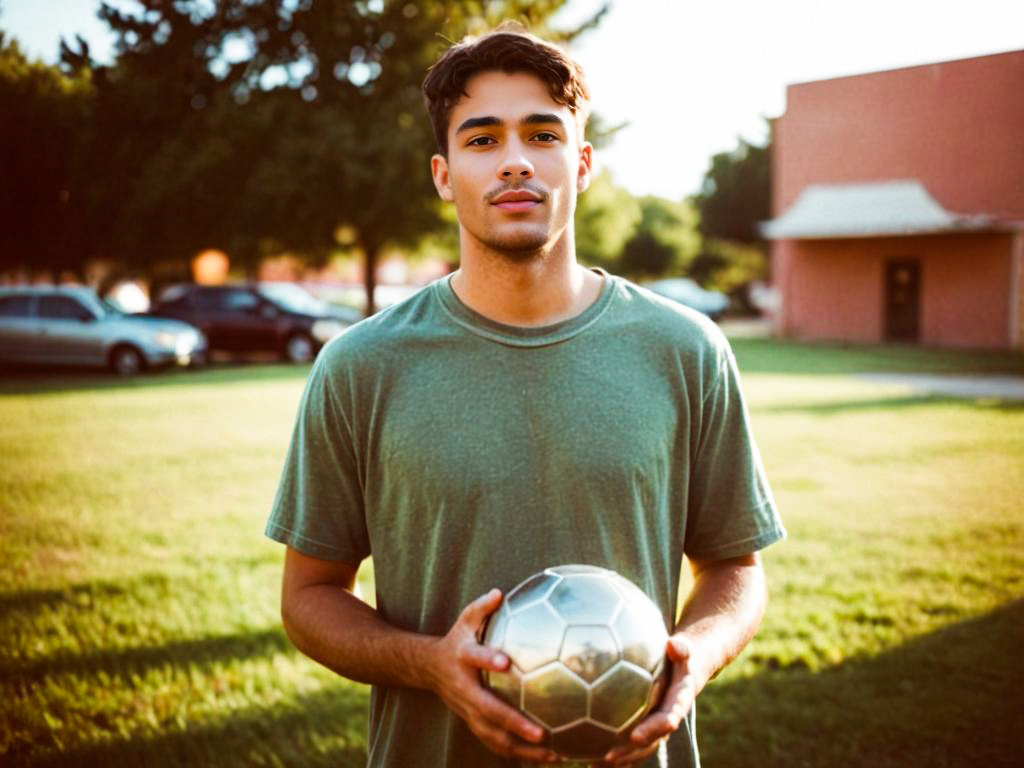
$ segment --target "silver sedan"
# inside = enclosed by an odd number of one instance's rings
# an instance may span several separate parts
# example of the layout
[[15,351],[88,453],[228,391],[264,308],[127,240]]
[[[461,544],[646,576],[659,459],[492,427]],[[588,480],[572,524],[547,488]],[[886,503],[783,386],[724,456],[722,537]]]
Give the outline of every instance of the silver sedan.
[[148,368],[170,365],[185,365],[205,361],[208,341],[199,330],[183,322],[167,319],[125,315],[98,297],[93,290],[80,286],[21,286],[0,288],[0,363],[75,365],[107,367],[119,375],[132,375]]

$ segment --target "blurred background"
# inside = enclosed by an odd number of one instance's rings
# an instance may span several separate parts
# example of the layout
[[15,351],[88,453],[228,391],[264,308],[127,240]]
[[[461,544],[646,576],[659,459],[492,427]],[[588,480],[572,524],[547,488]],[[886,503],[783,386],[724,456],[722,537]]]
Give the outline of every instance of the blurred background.
[[[731,2],[716,6],[653,0],[619,5],[588,0],[513,3],[269,2],[2,1],[3,183],[0,202],[0,278],[5,282],[84,282],[132,311],[146,310],[169,284],[266,280],[298,280],[325,299],[363,309],[385,305],[454,267],[457,255],[454,215],[434,198],[429,177],[430,133],[416,85],[446,43],[513,17],[567,44],[589,72],[595,116],[588,133],[597,146],[597,175],[577,214],[580,259],[644,281],[683,277],[728,296],[731,311],[750,314],[778,308],[771,290],[770,245],[756,225],[782,212],[809,183],[922,177],[928,158],[909,168],[818,169],[781,189],[773,212],[773,179],[780,176],[775,124],[786,112],[786,86],[1018,49],[1024,13],[1019,3],[1000,2],[790,3]],[[813,115],[800,118],[831,154],[876,153],[837,134],[846,117],[827,123]],[[1019,196],[991,209],[963,213],[1019,214]],[[990,200],[938,200],[939,205],[988,204]],[[907,102],[906,93],[891,91],[882,103]],[[886,122],[884,111],[859,118]],[[958,101],[945,86],[939,99]]]
[[[0,764],[44,766],[355,766],[365,764],[368,690],[335,676],[296,653],[281,630],[277,605],[282,552],[261,535],[311,360],[326,339],[458,266],[455,213],[437,201],[428,171],[433,142],[418,88],[426,68],[449,43],[512,18],[568,46],[589,73],[597,169],[575,218],[579,259],[636,280],[717,320],[733,343],[758,440],[791,539],[766,553],[773,600],[759,637],[700,697],[702,753],[708,766],[1020,766],[1024,621],[1024,141],[1024,5],[1016,0],[762,1],[443,0],[0,0]],[[360,571],[361,594],[373,601],[373,563]]]

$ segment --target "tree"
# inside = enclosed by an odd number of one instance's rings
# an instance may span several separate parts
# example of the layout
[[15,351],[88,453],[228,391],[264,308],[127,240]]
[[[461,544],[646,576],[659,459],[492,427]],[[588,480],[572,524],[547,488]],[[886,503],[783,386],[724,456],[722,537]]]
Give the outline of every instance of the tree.
[[767,247],[758,230],[758,224],[771,216],[772,131],[770,123],[766,145],[759,146],[740,139],[734,151],[715,155],[705,176],[700,193],[691,199],[700,217],[699,230],[703,238],[698,254],[691,264],[690,275],[702,284],[729,293],[740,303],[747,301],[745,289],[751,282],[765,279],[769,272]]
[[692,199],[700,216],[699,230],[703,236],[753,244],[761,240],[756,224],[771,217],[771,163],[772,143],[770,130],[768,142],[762,147],[740,139],[735,150],[713,156],[700,192]]
[[576,254],[582,263],[614,270],[621,256],[624,246],[633,233],[641,217],[640,207],[635,198],[626,190],[615,185],[610,171],[606,170],[594,176],[588,189],[579,196],[575,216]]
[[91,90],[87,79],[66,76],[57,68],[26,57],[15,40],[9,39],[0,30],[0,113],[5,117],[0,122],[0,239],[0,270],[27,268],[45,269],[57,276],[65,270],[81,274],[89,244],[79,236],[84,218],[75,166],[80,137],[78,127],[85,122],[90,106]]
[[763,250],[756,245],[743,244],[738,242],[712,238],[703,241],[699,252],[689,265],[688,274],[700,284],[732,295],[741,302],[746,300],[744,289],[752,282],[765,279],[767,275],[767,262]]
[[565,0],[409,3],[389,0],[330,2],[324,0],[140,0],[134,10],[102,4],[100,14],[118,35],[117,60],[100,87],[97,144],[108,147],[106,185],[96,193],[96,207],[108,213],[109,248],[123,259],[191,254],[201,247],[219,246],[252,267],[270,250],[288,250],[319,262],[340,246],[338,231],[347,231],[365,260],[367,306],[372,309],[377,257],[386,245],[410,244],[442,223],[426,160],[435,148],[418,87],[424,73],[449,40],[488,28],[511,15],[538,29]]
[[622,272],[631,277],[639,279],[662,275],[670,270],[676,259],[676,251],[672,246],[659,239],[654,233],[648,230],[640,230],[629,239],[625,245],[620,262]]
[[696,230],[696,216],[692,206],[687,203],[678,203],[654,196],[645,196],[636,201],[641,213],[633,234],[625,245],[618,266],[621,272],[637,279],[658,277],[685,269],[697,252],[700,239]]

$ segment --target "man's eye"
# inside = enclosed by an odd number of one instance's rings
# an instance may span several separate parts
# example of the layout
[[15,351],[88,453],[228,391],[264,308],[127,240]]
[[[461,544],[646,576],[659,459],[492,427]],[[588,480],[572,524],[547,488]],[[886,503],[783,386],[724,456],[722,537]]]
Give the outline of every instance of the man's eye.
[[491,144],[496,142],[492,137],[486,136],[480,136],[472,139],[468,142],[468,146],[485,146]]
[[541,132],[534,135],[533,139],[543,142],[550,142],[557,141],[559,137],[555,134],[550,132]]

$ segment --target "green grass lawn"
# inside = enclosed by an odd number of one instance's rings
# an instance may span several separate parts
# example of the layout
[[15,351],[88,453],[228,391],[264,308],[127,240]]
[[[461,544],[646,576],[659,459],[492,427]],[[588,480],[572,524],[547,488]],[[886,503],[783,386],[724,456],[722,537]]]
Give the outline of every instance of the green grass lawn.
[[[277,605],[282,549],[261,536],[307,370],[285,366],[227,366],[205,371],[154,375],[123,382],[99,376],[0,375],[0,764],[72,766],[357,766],[365,761],[366,689],[325,672],[292,650],[280,629]],[[934,398],[850,377],[856,371],[1024,372],[1024,357],[911,349],[811,346],[745,339],[735,342],[758,438],[791,539],[766,553],[773,599],[759,638],[701,696],[699,732],[706,766],[1008,766],[1021,764],[1024,615],[1024,407],[1010,403]]]

